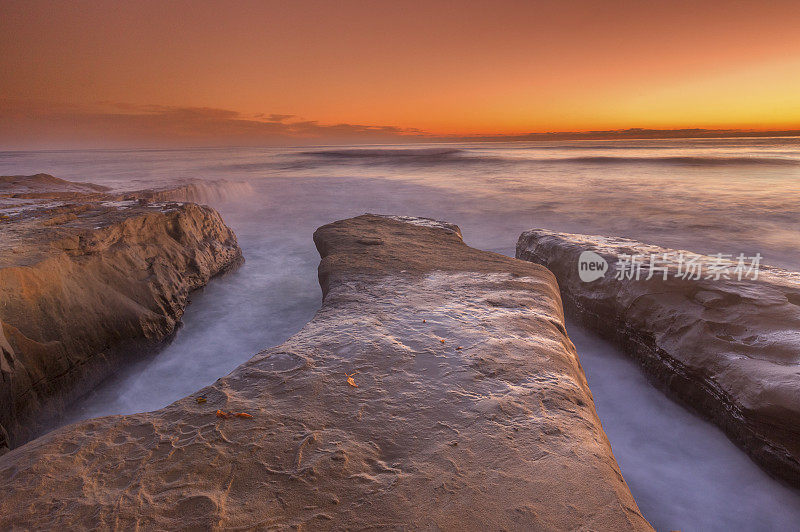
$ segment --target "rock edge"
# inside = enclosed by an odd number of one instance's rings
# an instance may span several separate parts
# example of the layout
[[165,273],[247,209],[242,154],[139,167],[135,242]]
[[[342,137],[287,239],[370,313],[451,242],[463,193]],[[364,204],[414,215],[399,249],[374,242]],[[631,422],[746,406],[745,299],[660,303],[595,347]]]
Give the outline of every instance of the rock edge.
[[651,279],[616,279],[613,271],[592,282],[581,282],[578,272],[578,257],[584,251],[593,251],[605,259],[612,269],[618,260],[637,254],[648,260],[652,253],[661,258],[664,253],[697,257],[706,264],[714,263],[714,257],[703,257],[687,251],[664,248],[627,239],[532,230],[521,234],[517,246],[516,257],[548,267],[557,276],[566,311],[581,323],[620,346],[641,364],[648,377],[662,389],[722,428],[726,434],[768,472],[800,487],[800,305],[800,274],[762,266],[758,279],[676,279],[677,266],[672,267],[665,282],[660,272]]
[[243,258],[235,236],[216,211],[208,207],[191,204],[110,201],[101,187],[68,182],[44,175],[7,177],[4,183],[29,192],[66,200],[66,204],[57,208],[38,208],[36,203],[22,215],[4,222],[0,245],[0,452],[31,439],[70,403],[118,368],[125,359],[150,352],[170,337],[181,319],[190,292],[205,285],[209,279],[240,264]]

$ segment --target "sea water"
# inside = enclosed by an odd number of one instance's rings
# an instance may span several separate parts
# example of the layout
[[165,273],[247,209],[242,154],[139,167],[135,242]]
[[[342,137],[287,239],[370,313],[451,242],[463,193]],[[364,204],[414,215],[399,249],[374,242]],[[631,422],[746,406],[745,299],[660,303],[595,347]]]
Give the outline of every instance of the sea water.
[[[64,423],[95,416],[154,410],[213,382],[263,348],[279,344],[312,318],[322,299],[316,276],[318,257],[310,238],[315,228],[331,221],[369,212],[432,217],[459,224],[468,245],[513,256],[517,235],[530,228],[635,238],[650,243],[708,254],[762,254],[764,263],[800,271],[800,138],[768,139],[597,141],[534,143],[473,143],[379,146],[0,152],[0,175],[44,173],[131,190],[188,179],[224,179],[250,182],[254,193],[236,201],[215,205],[236,233],[247,260],[243,266],[194,293],[174,342],[153,356],[131,363],[75,404],[64,416]],[[648,384],[635,364],[609,345],[576,326],[570,325],[600,416],[625,477],[643,513],[660,530],[790,530],[800,522],[800,493],[767,476],[716,428],[680,407]]]

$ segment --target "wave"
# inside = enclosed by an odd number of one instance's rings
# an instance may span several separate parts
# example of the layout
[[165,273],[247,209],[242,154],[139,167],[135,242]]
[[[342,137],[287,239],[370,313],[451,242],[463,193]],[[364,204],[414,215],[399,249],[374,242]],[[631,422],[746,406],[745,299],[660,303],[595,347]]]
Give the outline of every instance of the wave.
[[422,149],[351,149],[308,151],[299,153],[303,156],[332,160],[368,160],[372,162],[394,162],[398,163],[409,162],[437,162],[473,164],[480,163],[571,163],[594,164],[645,164],[695,166],[800,166],[800,159],[778,157],[724,156],[656,156],[652,157],[618,156],[605,156],[551,157],[504,157],[495,155],[485,156],[477,156],[470,154],[469,150],[453,148],[424,148]]
[[420,149],[352,149],[330,150],[320,150],[300,152],[300,155],[317,157],[345,159],[378,158],[445,158],[464,153],[464,150],[453,148],[422,148]]
[[222,171],[242,171],[247,172],[278,169],[291,169],[296,166],[276,163],[273,161],[258,161],[260,162],[247,163],[215,164],[207,166],[204,169]]
[[800,167],[800,159],[788,157],[742,156],[661,156],[616,156],[536,157],[504,156],[496,152],[490,155],[472,153],[469,149],[444,148],[394,149],[360,149],[313,150],[282,154],[259,161],[211,165],[208,169],[237,172],[284,171],[311,169],[340,164],[353,164],[375,166],[412,166],[416,167],[437,166],[464,166],[473,167],[477,165],[514,167],[568,164],[599,165],[664,165],[698,167],[734,167],[738,166],[783,167]]
[[545,159],[528,159],[539,162],[557,162],[603,164],[668,164],[690,166],[740,166],[744,165],[763,166],[800,166],[800,160],[795,159],[768,157],[748,157],[744,156],[734,157],[694,156],[637,157],[593,156],[580,157]]

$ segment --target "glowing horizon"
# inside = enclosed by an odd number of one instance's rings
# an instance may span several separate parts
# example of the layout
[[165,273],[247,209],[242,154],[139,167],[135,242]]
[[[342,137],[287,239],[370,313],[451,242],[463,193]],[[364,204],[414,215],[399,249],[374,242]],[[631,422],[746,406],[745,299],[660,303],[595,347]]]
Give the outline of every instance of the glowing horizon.
[[800,130],[800,32],[795,31],[800,9],[797,2],[735,3],[719,1],[660,4],[635,2],[471,2],[467,6],[440,2],[375,3],[371,2],[169,2],[110,3],[97,1],[63,4],[36,1],[3,3],[0,21],[0,65],[6,74],[0,84],[0,141],[7,145],[201,143],[371,140],[520,135],[538,132],[602,131],[635,128],[653,129]]

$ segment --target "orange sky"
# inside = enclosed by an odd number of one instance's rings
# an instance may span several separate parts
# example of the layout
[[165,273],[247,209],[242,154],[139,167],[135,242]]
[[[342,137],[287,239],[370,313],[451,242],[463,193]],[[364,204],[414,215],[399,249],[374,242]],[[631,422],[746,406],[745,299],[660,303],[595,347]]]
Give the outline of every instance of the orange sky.
[[705,128],[800,129],[800,1],[759,2],[711,1],[520,1],[462,2],[410,1],[148,2],[49,2],[0,0],[0,141],[7,145],[113,142],[135,144],[151,140],[181,143],[255,143],[285,140],[384,140],[418,131],[437,136],[515,134],[538,131],[698,127]]

